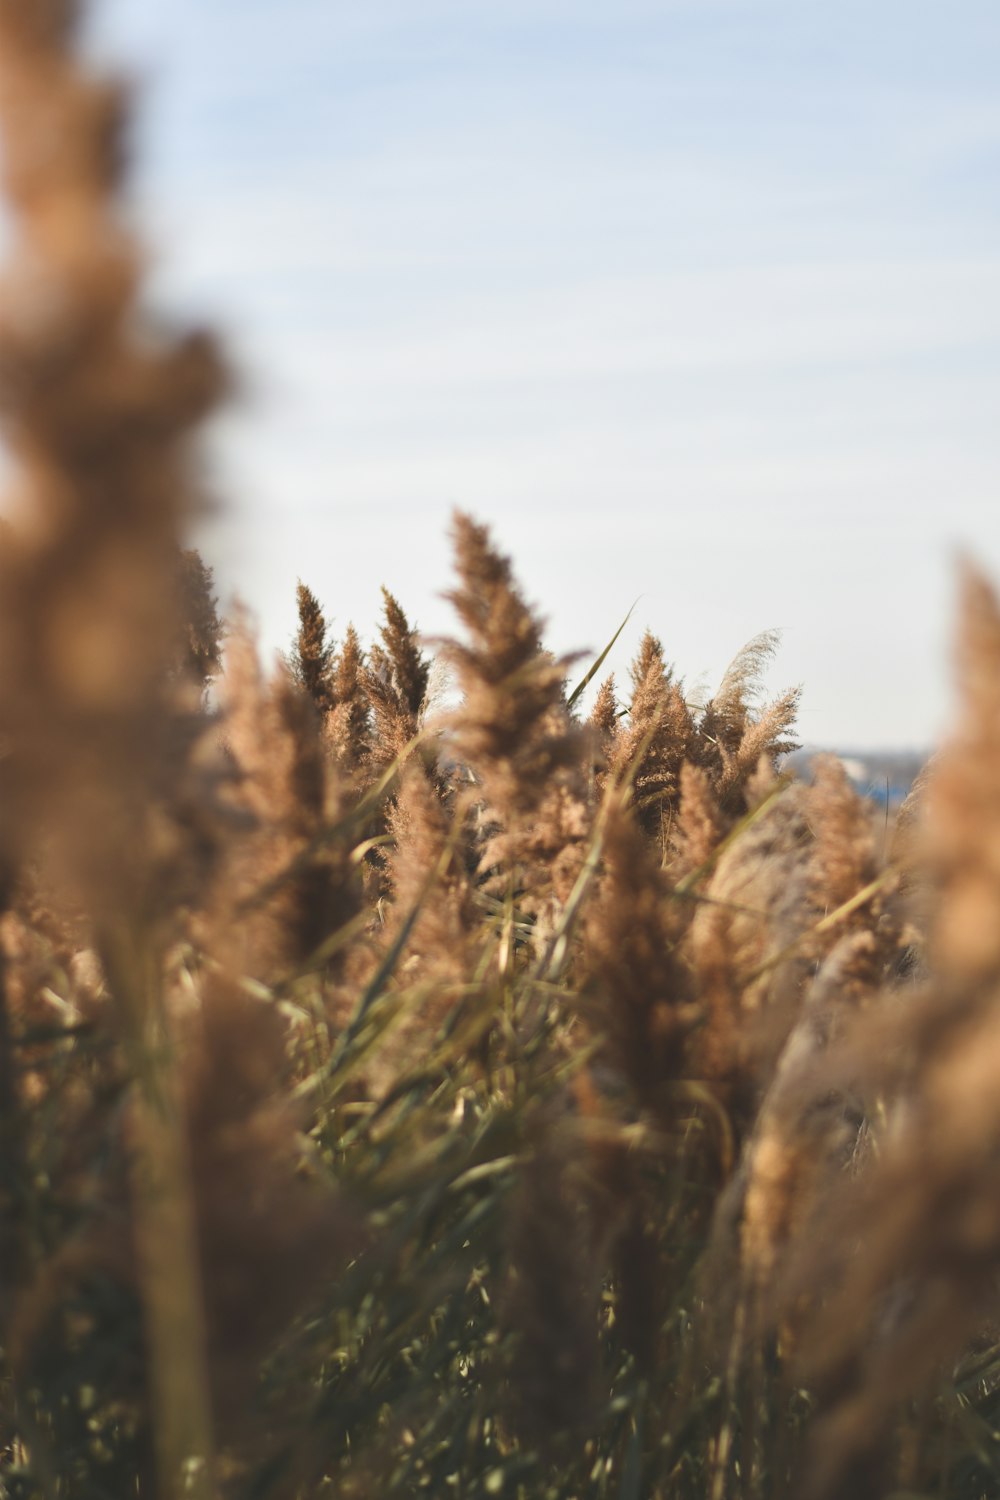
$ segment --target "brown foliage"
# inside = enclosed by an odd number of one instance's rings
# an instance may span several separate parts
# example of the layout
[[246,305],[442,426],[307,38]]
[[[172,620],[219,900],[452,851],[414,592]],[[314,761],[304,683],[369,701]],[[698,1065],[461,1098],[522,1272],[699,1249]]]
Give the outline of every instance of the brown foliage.
[[[868,809],[835,761],[820,762],[810,786],[781,780],[798,694],[763,703],[759,679],[776,646],[770,633],[744,647],[705,708],[692,707],[653,633],[642,637],[624,709],[609,677],[582,726],[532,610],[486,528],[459,513],[454,522],[460,638],[445,644],[463,701],[435,731],[426,714],[430,663],[393,595],[368,656],[353,625],[335,645],[316,597],[301,583],[292,661],[266,674],[245,625],[229,634],[218,722],[203,703],[222,637],[211,572],[184,539],[201,501],[191,442],[228,383],[211,338],[151,329],[138,303],[143,264],[119,207],[126,91],[82,72],[73,54],[75,7],[0,0],[0,119],[14,245],[0,303],[0,419],[14,466],[13,521],[0,529],[0,1315],[3,1476],[58,1494],[86,1493],[101,1446],[137,1438],[125,1492],[169,1494],[183,1482],[213,1494],[211,1422],[227,1442],[226,1473],[266,1494],[272,1471],[239,1468],[278,1453],[276,1493],[379,1485],[379,1444],[395,1491],[425,1491],[434,1472],[457,1490],[741,1495],[947,1492],[948,1466],[930,1442],[894,1453],[901,1398],[946,1400],[949,1373],[995,1314],[1000,1239],[1000,605],[972,569],[963,578],[957,722],[898,826],[887,869]],[[88,1412],[90,1377],[64,1395],[110,1295],[124,1361],[102,1390],[108,1424],[48,1475],[45,1432]],[[817,1416],[803,1471],[789,1457],[788,1384],[805,1382]],[[262,1366],[289,1347],[310,1351],[298,1376],[258,1423]],[[308,1454],[299,1472],[289,1456],[292,1390],[306,1391]],[[468,1478],[475,1445],[490,1479]]]
[[919,1391],[948,1358],[954,1359],[994,1306],[993,1280],[1000,1253],[995,1159],[1000,1136],[996,1082],[1000,956],[986,912],[996,910],[1000,897],[994,856],[1000,819],[997,669],[1000,665],[1000,609],[985,580],[969,571],[964,582],[959,650],[960,716],[927,784],[928,816],[923,846],[938,899],[931,930],[929,975],[922,995],[888,997],[849,1034],[834,1067],[844,1079],[856,1079],[869,1097],[882,1093],[891,1126],[877,1159],[859,1179],[830,1190],[796,1259],[793,1296],[818,1283],[831,1287],[830,1296],[819,1303],[810,1332],[808,1370],[829,1399],[830,1413],[817,1430],[813,1494],[834,1494],[847,1473],[866,1481],[883,1463],[893,1404],[904,1394]]
[[343,791],[327,764],[318,720],[309,698],[279,662],[270,681],[264,679],[255,646],[244,624],[231,633],[222,685],[226,747],[236,772],[227,800],[236,824],[214,887],[206,936],[213,949],[239,972],[270,976],[300,962],[357,912],[360,898],[359,880],[348,864],[347,851],[322,847],[322,831],[345,807]]
[[327,623],[319,602],[310,589],[300,581],[297,585],[296,598],[299,624],[289,660],[291,672],[294,679],[304,690],[312,701],[318,714],[323,717],[332,709],[335,700],[333,683],[334,669],[334,647],[327,637]]
[[579,871],[589,826],[586,798],[585,735],[570,719],[564,700],[564,666],[542,650],[539,622],[514,585],[509,561],[494,549],[486,529],[459,513],[453,522],[459,585],[449,596],[469,636],[468,642],[449,641],[446,648],[464,698],[451,726],[450,741],[454,757],[471,770],[481,785],[487,817],[497,828],[486,843],[481,862],[484,869],[495,867],[524,891],[524,908],[538,916],[555,900],[566,901]]
[[593,1027],[603,1036],[606,1061],[627,1080],[639,1105],[663,1108],[665,1088],[684,1073],[688,1036],[698,1013],[693,997],[692,978],[680,947],[688,916],[686,906],[676,900],[651,846],[620,792],[611,791],[606,809],[602,848],[602,879],[588,912],[584,932],[584,964],[591,981],[590,1015]]

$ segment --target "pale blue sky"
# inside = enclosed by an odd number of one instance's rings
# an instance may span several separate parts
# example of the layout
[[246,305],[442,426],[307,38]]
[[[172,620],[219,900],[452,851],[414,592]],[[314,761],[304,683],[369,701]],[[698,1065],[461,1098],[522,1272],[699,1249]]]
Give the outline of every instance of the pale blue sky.
[[447,518],[456,504],[489,522],[548,618],[553,648],[602,647],[637,594],[641,599],[615,663],[621,672],[647,623],[689,680],[716,677],[745,638],[768,626],[785,629],[773,686],[804,683],[804,738],[860,746],[927,742],[944,723],[953,555],[964,546],[1000,575],[1000,7],[995,0],[616,0],[281,0],[104,0],[95,17],[95,45],[146,80],[136,146],[140,213],[156,249],[159,302],[220,322],[246,375],[247,397],[219,427],[213,457],[229,517],[204,535],[205,554],[256,610],[268,648],[287,642],[299,575],[323,598],[339,632],[350,618],[370,634],[384,581],[430,635],[449,628]]

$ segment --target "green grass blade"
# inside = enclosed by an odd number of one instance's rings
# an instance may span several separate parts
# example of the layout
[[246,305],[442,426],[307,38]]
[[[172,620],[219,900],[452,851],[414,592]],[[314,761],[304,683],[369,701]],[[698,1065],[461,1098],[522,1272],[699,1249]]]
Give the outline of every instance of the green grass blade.
[[619,626],[603,650],[568,697],[568,706],[571,710],[577,703],[589,684],[600,669],[628,622],[638,602],[638,597],[633,603]]

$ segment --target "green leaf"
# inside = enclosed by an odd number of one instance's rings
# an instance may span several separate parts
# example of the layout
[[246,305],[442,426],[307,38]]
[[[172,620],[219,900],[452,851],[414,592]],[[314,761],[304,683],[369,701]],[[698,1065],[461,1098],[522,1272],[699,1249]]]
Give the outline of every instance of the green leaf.
[[573,690],[568,699],[568,706],[571,710],[576,704],[589,684],[600,669],[625,627],[638,602],[638,597],[632,605],[616,631],[601,653],[595,660],[582,679]]

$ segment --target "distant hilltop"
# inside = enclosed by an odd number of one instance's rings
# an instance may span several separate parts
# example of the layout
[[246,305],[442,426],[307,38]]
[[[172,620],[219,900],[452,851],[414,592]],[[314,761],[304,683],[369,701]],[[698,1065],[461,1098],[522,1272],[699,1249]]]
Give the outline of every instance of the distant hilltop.
[[860,793],[881,805],[896,807],[904,800],[928,758],[928,753],[915,751],[862,751],[805,747],[791,753],[783,762],[783,767],[804,780],[812,780],[812,762],[819,755],[833,755],[839,759],[852,783]]

